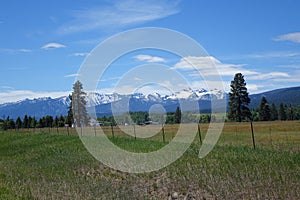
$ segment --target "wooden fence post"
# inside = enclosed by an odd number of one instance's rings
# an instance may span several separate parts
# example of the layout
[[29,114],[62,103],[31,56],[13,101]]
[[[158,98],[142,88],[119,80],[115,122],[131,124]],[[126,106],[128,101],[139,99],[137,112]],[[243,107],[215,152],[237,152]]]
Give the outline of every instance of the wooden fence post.
[[201,135],[200,124],[198,122],[198,133],[200,141],[201,146],[202,144],[202,139]]
[[253,126],[252,120],[250,123],[251,123],[251,130],[252,136],[253,148],[255,149],[256,148],[254,135]]
[[162,124],[162,131],[163,141],[165,144],[165,135],[164,124]]
[[134,132],[134,138],[136,141],[136,133],[135,124],[133,124]]
[[114,133],[113,124],[111,124],[112,137],[114,138]]

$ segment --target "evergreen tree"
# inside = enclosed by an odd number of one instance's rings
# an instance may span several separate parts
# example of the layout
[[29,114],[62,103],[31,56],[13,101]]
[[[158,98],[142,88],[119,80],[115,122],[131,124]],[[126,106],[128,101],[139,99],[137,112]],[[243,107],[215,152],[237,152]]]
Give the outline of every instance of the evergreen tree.
[[53,121],[53,117],[48,115],[45,117],[44,118],[45,122],[45,126],[48,127],[52,127]]
[[31,121],[30,127],[33,128],[35,128],[37,124],[37,121],[35,117],[33,117]]
[[23,121],[23,128],[29,128],[29,127],[28,124],[29,126],[28,121],[28,117],[29,116],[25,115]]
[[54,119],[53,125],[54,127],[58,127],[59,123],[59,118],[56,116]]
[[283,103],[280,103],[278,113],[278,119],[281,120],[286,120],[286,113]]
[[270,121],[271,119],[271,111],[268,103],[265,97],[262,97],[260,104],[259,111],[259,120],[262,121]]
[[32,121],[32,117],[30,115],[28,118],[28,128],[33,128],[31,127]]
[[278,120],[278,112],[276,107],[274,103],[272,103],[271,106],[270,111],[271,109],[271,119],[272,121],[277,120]]
[[19,116],[16,121],[16,128],[18,129],[22,127],[22,122]]
[[248,107],[249,102],[250,104],[250,99],[248,95],[246,84],[244,77],[241,73],[236,73],[233,81],[231,81],[231,91],[229,94],[229,109],[228,118],[231,120],[240,122],[243,120],[252,118],[251,117],[251,113]]
[[65,124],[68,124],[71,128],[72,124],[74,124],[73,112],[72,107],[72,95],[69,95],[70,102],[71,102],[68,108],[68,113],[66,118],[65,119]]
[[16,128],[15,123],[16,122],[12,119],[8,119],[10,120],[7,122],[7,127],[10,129],[15,129]]
[[73,86],[73,90],[71,100],[72,110],[68,110],[71,112],[72,112],[73,117],[75,126],[79,127],[86,126],[87,126],[88,122],[88,117],[86,109],[86,103],[87,103],[85,99],[86,93],[82,91],[83,87],[81,82],[79,81],[77,81]]
[[294,120],[294,109],[290,103],[289,107],[287,107],[286,112],[287,121],[288,120]]
[[59,120],[58,124],[59,122],[59,127],[64,127],[65,123],[65,119],[64,116],[60,115]]
[[181,111],[179,107],[177,106],[174,116],[174,122],[178,124],[181,122]]
[[44,128],[45,126],[43,118],[40,118],[39,121],[39,128]]

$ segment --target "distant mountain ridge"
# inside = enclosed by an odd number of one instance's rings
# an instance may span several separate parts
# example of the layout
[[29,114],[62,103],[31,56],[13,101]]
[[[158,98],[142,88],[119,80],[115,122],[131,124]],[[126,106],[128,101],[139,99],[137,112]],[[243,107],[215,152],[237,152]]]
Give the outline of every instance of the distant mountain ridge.
[[[88,93],[87,98],[87,107],[90,109],[95,106],[95,109],[98,116],[108,116],[112,114],[112,104],[128,99],[130,111],[148,111],[152,105],[158,104],[162,105],[167,112],[175,111],[176,108],[179,104],[179,100],[183,102],[198,102],[200,109],[202,113],[210,111],[211,99],[215,99],[217,103],[228,98],[228,94],[223,91],[215,90],[208,91],[204,89],[196,90],[186,89],[170,95],[163,95],[158,93],[144,94],[140,93],[130,94],[120,94],[116,93],[108,94],[104,94],[93,92]],[[22,118],[26,115],[32,116],[39,118],[48,115],[54,116],[65,115],[67,114],[69,103],[70,105],[70,99],[66,96],[57,98],[51,99],[53,98],[48,97],[33,99],[25,99],[21,101],[9,103],[0,104],[0,118],[4,118],[8,116],[15,119],[19,116]],[[295,87],[291,88],[287,88],[274,90],[257,94],[250,95],[251,101],[250,107],[254,108],[258,107],[261,97],[265,96],[270,104],[273,102],[277,105],[282,102],[286,104],[300,105],[300,87]],[[190,110],[196,109],[191,106]],[[119,113],[123,112],[120,109]]]
[[290,103],[292,106],[296,106],[300,105],[300,87],[291,87],[289,88],[285,88],[277,89],[261,93],[257,94],[250,95],[251,101],[250,106],[251,108],[255,108],[259,106],[261,98],[264,96],[265,96],[267,100],[270,104],[273,103],[277,106],[281,103],[289,105]]

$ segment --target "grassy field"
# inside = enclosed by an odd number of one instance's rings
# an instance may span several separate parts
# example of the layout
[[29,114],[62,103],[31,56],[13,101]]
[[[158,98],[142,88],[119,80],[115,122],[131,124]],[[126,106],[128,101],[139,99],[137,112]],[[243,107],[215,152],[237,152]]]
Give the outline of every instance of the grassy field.
[[[0,199],[168,199],[168,195],[175,191],[179,194],[179,200],[192,196],[196,199],[300,199],[300,122],[266,122],[264,123],[254,123],[254,130],[257,149],[253,150],[252,143],[250,124],[246,123],[226,123],[224,129],[217,145],[211,153],[203,159],[197,158],[200,145],[198,136],[184,155],[178,160],[169,166],[156,172],[141,174],[132,174],[120,172],[109,168],[93,158],[87,151],[74,131],[70,129],[68,135],[65,129],[58,130],[54,129],[7,131],[0,132]],[[124,149],[137,152],[153,151],[165,145],[162,141],[162,132],[148,139],[136,139],[124,135],[114,126],[114,138],[109,126],[106,133],[114,143]],[[177,126],[165,126],[166,141],[170,140],[176,134]],[[201,124],[201,133],[204,137],[209,124]]]

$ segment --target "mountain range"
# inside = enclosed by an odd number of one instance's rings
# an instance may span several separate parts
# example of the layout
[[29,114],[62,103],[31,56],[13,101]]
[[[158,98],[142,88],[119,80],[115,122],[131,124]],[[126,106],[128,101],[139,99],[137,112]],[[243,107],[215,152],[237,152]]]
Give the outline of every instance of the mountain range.
[[[215,90],[208,91],[204,89],[196,90],[186,89],[170,95],[163,95],[158,93],[146,94],[139,93],[129,94],[120,94],[116,93],[108,94],[103,94],[95,92],[91,92],[87,94],[87,109],[95,108],[98,117],[104,116],[110,116],[112,113],[112,107],[123,102],[128,103],[130,111],[148,111],[154,104],[160,104],[168,112],[173,112],[179,104],[179,100],[182,103],[197,102],[199,105],[201,113],[205,113],[210,112],[211,103],[211,99],[214,99],[218,103],[225,99],[228,100],[228,94],[223,91]],[[67,114],[69,103],[70,105],[70,99],[66,96],[56,98],[52,98],[48,97],[32,99],[26,99],[16,102],[5,103],[0,105],[0,118],[5,118],[8,116],[15,119],[20,115],[21,119],[24,115],[33,116],[39,118],[48,115],[54,116],[65,115]],[[281,102],[285,104],[291,104],[295,106],[300,105],[300,87],[295,87],[291,88],[287,88],[274,90],[257,94],[250,95],[251,101],[250,107],[255,109],[259,105],[261,97],[265,96],[269,103],[274,103],[278,106]],[[119,113],[125,112],[126,110],[119,109]],[[188,107],[189,110],[193,111],[194,107]]]

